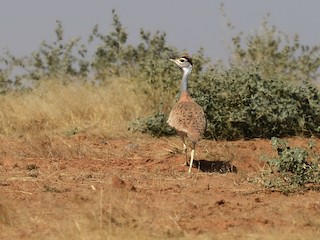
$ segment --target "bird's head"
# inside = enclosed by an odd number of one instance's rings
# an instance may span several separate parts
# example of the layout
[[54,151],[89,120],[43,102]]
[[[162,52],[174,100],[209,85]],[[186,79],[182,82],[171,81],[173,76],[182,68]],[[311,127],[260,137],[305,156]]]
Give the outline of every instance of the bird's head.
[[179,58],[175,59],[171,59],[169,60],[175,63],[183,70],[191,70],[192,68],[192,61],[191,57],[187,54],[184,55]]

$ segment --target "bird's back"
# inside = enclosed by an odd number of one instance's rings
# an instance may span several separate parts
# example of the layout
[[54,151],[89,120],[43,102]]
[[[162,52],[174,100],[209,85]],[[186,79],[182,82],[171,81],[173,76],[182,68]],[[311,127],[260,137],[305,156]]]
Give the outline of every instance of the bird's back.
[[167,122],[170,126],[174,128],[179,132],[185,133],[192,142],[198,142],[201,138],[205,130],[206,126],[206,120],[204,112],[201,106],[196,103],[192,99],[187,93],[183,93],[180,98],[176,105],[175,105],[171,111]]

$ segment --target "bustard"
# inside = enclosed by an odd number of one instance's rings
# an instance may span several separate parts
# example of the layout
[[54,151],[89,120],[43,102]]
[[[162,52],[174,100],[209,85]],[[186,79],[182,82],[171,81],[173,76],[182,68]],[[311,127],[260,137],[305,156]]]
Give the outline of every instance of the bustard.
[[191,97],[188,91],[188,78],[191,73],[192,69],[192,60],[187,54],[177,59],[169,59],[176,64],[183,70],[183,74],[180,92],[180,96],[178,101],[171,111],[167,122],[171,127],[175,128],[178,134],[181,138],[183,142],[183,147],[185,155],[185,164],[188,165],[187,137],[191,142],[191,150],[189,168],[189,174],[192,168],[195,152],[195,148],[196,144],[201,138],[205,130],[206,126],[206,120],[204,112],[201,106],[196,103]]

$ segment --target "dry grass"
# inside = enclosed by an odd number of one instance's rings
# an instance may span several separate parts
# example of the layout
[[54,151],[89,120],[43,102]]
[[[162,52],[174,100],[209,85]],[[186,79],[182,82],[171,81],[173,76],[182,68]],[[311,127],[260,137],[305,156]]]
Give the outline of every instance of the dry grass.
[[151,108],[146,97],[141,91],[132,79],[119,78],[111,80],[109,84],[97,87],[82,84],[72,83],[65,85],[53,79],[46,81],[42,81],[41,85],[34,90],[22,93],[13,93],[0,96],[0,134],[7,136],[18,135],[49,135],[60,134],[71,135],[82,132],[88,135],[95,135],[122,136],[126,134],[130,121],[140,116],[144,116],[150,112]]
[[[50,213],[52,217],[61,220],[49,222],[45,213],[41,214],[33,214],[37,211],[35,206],[31,206],[24,208],[16,209],[7,201],[4,209],[6,213],[10,211],[6,216],[5,222],[0,222],[1,235],[5,239],[29,239],[30,235],[34,239],[49,239],[53,240],[60,239],[131,239],[135,240],[154,239],[204,239],[213,239],[206,235],[200,235],[196,236],[183,233],[179,226],[174,223],[174,216],[168,215],[165,211],[161,212],[156,204],[164,205],[164,202],[157,201],[151,207],[137,202],[140,201],[123,190],[100,190],[92,192],[92,197],[87,197],[76,199],[72,207],[76,205],[82,210],[74,209],[74,213],[70,213],[69,207],[64,206],[59,208],[55,208],[55,213]],[[52,198],[46,198],[46,204],[50,210],[54,205],[59,205],[55,203],[56,199]],[[68,214],[63,216],[65,210]],[[216,238],[220,240],[225,238]]]

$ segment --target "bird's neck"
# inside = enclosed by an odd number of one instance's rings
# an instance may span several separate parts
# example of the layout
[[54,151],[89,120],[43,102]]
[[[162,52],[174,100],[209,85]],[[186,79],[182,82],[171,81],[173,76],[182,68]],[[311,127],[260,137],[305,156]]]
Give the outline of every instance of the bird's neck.
[[188,82],[189,76],[191,73],[192,68],[184,68],[183,70],[183,74],[181,86],[180,93],[187,92],[188,92]]

